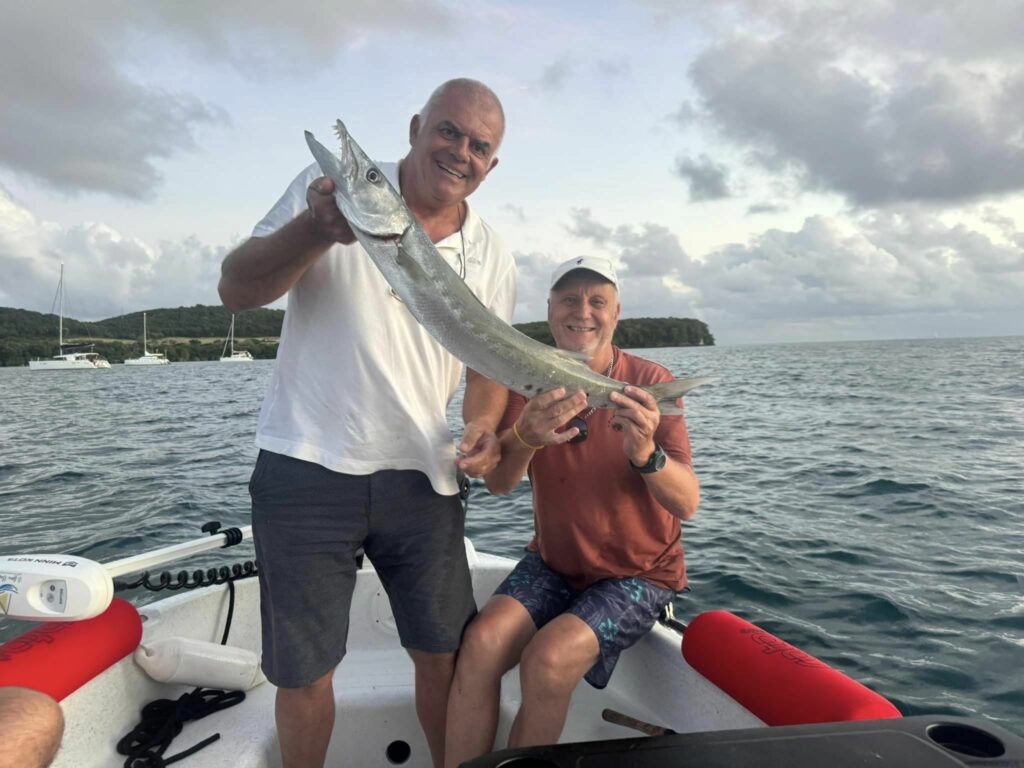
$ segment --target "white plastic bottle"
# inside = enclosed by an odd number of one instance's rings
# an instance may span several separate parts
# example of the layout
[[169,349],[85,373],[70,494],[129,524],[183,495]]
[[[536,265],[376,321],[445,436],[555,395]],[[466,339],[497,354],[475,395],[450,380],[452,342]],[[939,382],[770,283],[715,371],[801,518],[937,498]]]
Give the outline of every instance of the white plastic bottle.
[[226,690],[249,690],[265,681],[257,654],[245,649],[185,638],[174,637],[141,643],[134,653],[135,660],[150,677],[158,682],[175,683]]

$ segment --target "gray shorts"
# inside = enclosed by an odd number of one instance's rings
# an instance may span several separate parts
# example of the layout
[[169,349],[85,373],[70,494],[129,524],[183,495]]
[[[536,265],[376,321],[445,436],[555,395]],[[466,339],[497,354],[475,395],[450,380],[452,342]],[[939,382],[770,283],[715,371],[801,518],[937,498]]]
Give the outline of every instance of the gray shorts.
[[410,649],[439,653],[457,650],[464,628],[476,611],[464,542],[464,513],[458,496],[436,495],[424,473],[411,470],[386,470],[363,476],[340,474],[313,463],[261,450],[249,484],[254,538],[259,570],[264,674],[276,686],[290,688],[307,686],[336,666],[345,655],[351,603],[357,573],[356,554],[361,546],[373,564],[390,599],[402,645]]

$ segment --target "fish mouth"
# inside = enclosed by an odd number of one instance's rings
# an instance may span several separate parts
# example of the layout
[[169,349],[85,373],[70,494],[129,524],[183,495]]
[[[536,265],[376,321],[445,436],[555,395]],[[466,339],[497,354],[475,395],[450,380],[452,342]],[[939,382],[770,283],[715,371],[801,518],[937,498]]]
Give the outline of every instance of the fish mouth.
[[462,173],[439,161],[435,163],[441,170],[450,175],[458,179],[463,180],[467,178],[466,174]]

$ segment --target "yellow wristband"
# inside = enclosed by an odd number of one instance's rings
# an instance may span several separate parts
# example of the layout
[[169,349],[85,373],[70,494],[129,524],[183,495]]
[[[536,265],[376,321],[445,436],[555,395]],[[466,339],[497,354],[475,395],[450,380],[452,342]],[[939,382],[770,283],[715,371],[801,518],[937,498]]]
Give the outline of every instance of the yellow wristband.
[[519,432],[517,426],[517,422],[513,422],[512,429],[513,433],[520,443],[529,449],[536,451],[545,447],[544,445],[532,445],[525,441]]

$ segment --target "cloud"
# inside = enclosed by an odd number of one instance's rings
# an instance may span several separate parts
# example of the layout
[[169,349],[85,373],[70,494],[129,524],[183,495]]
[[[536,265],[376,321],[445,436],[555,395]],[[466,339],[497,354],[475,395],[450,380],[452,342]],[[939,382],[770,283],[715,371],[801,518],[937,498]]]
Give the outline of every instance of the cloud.
[[705,154],[696,160],[684,157],[677,158],[675,165],[675,173],[688,182],[690,200],[696,202],[726,198],[731,195],[728,183],[728,170],[725,166],[715,162]]
[[[569,232],[604,250],[622,266],[624,277],[624,315],[679,315],[681,310],[711,323],[713,331],[724,339],[763,336],[764,327],[791,333],[846,326],[845,335],[857,328],[882,329],[884,319],[926,318],[944,323],[944,334],[956,333],[958,318],[966,314],[1002,319],[1016,315],[1024,323],[1024,253],[1021,229],[1011,217],[990,210],[986,215],[1002,227],[999,235],[990,235],[961,224],[945,224],[938,216],[919,207],[905,206],[870,213],[850,222],[826,216],[809,216],[798,230],[768,229],[744,243],[733,243],[713,251],[699,260],[689,258],[674,234],[658,224],[608,226],[594,219],[589,209],[573,210]],[[630,304],[628,298],[643,296],[642,308]]]
[[161,182],[160,162],[195,149],[197,131],[204,126],[228,123],[229,117],[222,109],[178,88],[168,87],[141,74],[155,71],[151,60],[172,55],[215,62],[253,79],[281,73],[313,74],[371,30],[431,32],[446,28],[450,15],[439,3],[406,1],[382,4],[365,0],[324,5],[312,0],[300,0],[285,7],[278,3],[234,0],[218,4],[215,11],[204,5],[165,0],[137,4],[128,0],[91,0],[87,3],[16,3],[5,9],[0,43],[0,165],[66,193],[98,192],[131,199],[151,199]]
[[413,35],[442,33],[454,24],[454,14],[444,4],[435,0],[390,0],[386,4],[373,0],[347,0],[343,3],[324,3],[319,0],[295,0],[287,4],[265,0],[227,0],[217,4],[215,12],[202,3],[183,3],[178,0],[159,0],[148,4],[147,22],[177,36],[194,51],[209,60],[225,62],[249,77],[260,77],[268,73],[313,73],[335,58],[347,47],[361,44],[368,35],[375,33],[399,34],[413,31]]
[[573,209],[570,213],[571,222],[566,228],[571,234],[589,243],[590,247],[606,252],[618,264],[624,316],[696,316],[697,308],[693,302],[694,292],[689,281],[693,273],[693,262],[683,249],[677,237],[667,228],[659,224],[645,223],[636,226],[620,225],[613,228],[596,221],[589,209]]
[[613,232],[611,228],[596,221],[593,217],[590,210],[585,208],[580,209],[574,208],[570,210],[570,223],[566,228],[569,233],[583,239],[592,241],[599,246],[603,246],[612,239]]
[[161,179],[155,162],[193,148],[195,125],[224,121],[223,112],[189,95],[172,93],[131,80],[120,69],[112,53],[122,42],[123,30],[97,10],[90,21],[55,12],[53,6],[28,3],[11,6],[0,29],[0,88],[5,95],[0,108],[0,163],[66,192],[99,191],[130,198],[149,198]]
[[567,56],[562,58],[545,67],[539,80],[539,85],[543,90],[551,92],[558,92],[564,89],[566,82],[574,69]]
[[668,116],[668,120],[681,128],[687,128],[696,123],[699,116],[699,112],[690,101],[683,101],[676,111]]
[[750,205],[747,210],[747,215],[771,214],[778,213],[786,210],[785,206],[771,203],[756,203]]
[[[713,18],[687,1],[676,5],[721,32],[690,66],[689,75],[699,96],[698,104],[724,138],[751,151],[751,157],[771,172],[793,174],[808,190],[838,192],[859,206],[880,206],[910,201],[952,204],[1024,188],[1024,49],[1019,44],[1019,32],[1024,26],[1024,5],[998,0],[992,3],[878,0],[870,3],[735,0],[721,4]],[[666,3],[656,3],[658,13],[669,12]]]
[[549,293],[551,275],[558,264],[565,260],[545,253],[514,251],[513,255],[517,266],[517,299],[514,322],[529,322],[547,319],[547,301]]
[[216,288],[222,259],[228,247],[205,245],[192,236],[176,242],[162,242],[154,246],[129,236],[106,224],[90,223],[67,227],[40,220],[0,186],[0,306],[17,306],[44,313],[52,310],[61,261],[64,265],[70,305],[66,313],[80,320],[95,320],[148,308],[197,304],[219,304]]
[[603,79],[615,79],[627,76],[631,70],[631,66],[629,61],[624,59],[615,60],[607,59],[598,59],[595,65],[598,76]]
[[501,209],[508,212],[520,223],[525,223],[527,219],[524,207],[508,203],[501,205]]

